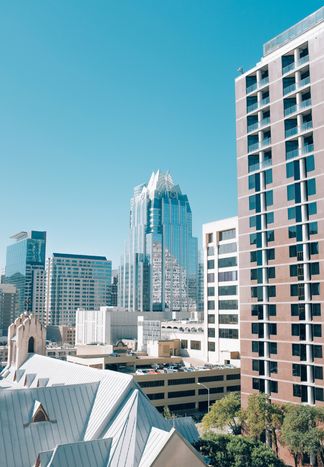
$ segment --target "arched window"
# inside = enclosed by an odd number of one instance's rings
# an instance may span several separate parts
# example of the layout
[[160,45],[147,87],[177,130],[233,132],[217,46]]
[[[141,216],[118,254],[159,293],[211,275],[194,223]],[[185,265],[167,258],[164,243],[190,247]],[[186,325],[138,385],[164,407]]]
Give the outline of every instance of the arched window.
[[34,353],[34,337],[30,337],[28,343],[28,353]]

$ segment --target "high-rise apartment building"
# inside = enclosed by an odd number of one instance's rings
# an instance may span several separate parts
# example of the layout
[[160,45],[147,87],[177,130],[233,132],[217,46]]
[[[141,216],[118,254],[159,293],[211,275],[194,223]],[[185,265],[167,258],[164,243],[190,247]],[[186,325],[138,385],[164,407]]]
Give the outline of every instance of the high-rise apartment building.
[[208,223],[203,225],[204,284],[204,315],[206,347],[206,360],[211,363],[232,363],[239,365],[239,354],[240,350],[239,329],[238,271],[238,217],[234,217]]
[[236,79],[236,89],[239,229],[240,313],[242,392],[243,403],[251,392],[266,391],[273,401],[316,404],[324,401],[323,349],[324,339],[323,313],[324,285],[323,280],[324,234],[324,7],[265,44],[262,59],[256,66]]
[[197,239],[192,236],[192,214],[187,195],[182,193],[179,186],[174,184],[170,174],[158,171],[153,173],[148,183],[135,187],[133,196],[131,200],[129,238],[127,246],[120,270],[119,285],[119,306],[134,311],[187,311],[196,309],[197,297]]
[[104,256],[94,256],[74,254],[53,253],[52,257],[48,259],[47,272],[46,313],[47,324],[56,325],[62,325],[75,326],[76,310],[79,308],[86,310],[91,310],[98,309],[102,306],[107,306],[109,299],[109,289],[111,282],[112,263]]
[[16,240],[15,243],[7,247],[5,274],[4,282],[14,285],[17,290],[16,312],[14,318],[25,311],[31,312],[37,315],[41,322],[43,322],[45,305],[45,268],[46,246],[46,232],[42,231],[36,231],[26,232],[24,231],[10,237]]

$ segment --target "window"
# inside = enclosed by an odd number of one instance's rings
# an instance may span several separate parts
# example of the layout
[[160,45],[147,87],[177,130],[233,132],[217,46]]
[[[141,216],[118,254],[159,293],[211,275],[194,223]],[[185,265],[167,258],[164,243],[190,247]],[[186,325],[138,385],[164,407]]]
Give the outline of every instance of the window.
[[269,364],[269,368],[270,374],[275,373],[279,372],[278,371],[278,363],[276,362],[270,361]]
[[208,328],[208,337],[211,338],[215,338],[215,328]]
[[207,287],[207,295],[210,296],[214,296],[215,294],[215,287]]
[[271,189],[270,191],[266,191],[265,194],[265,200],[266,208],[272,205],[273,205],[273,192]]
[[224,379],[224,375],[215,375],[211,376],[203,376],[198,378],[198,381],[204,383],[204,382],[208,382],[223,381]]
[[259,391],[264,392],[265,388],[265,381],[263,379],[253,378],[252,381],[252,388]]
[[209,299],[207,307],[209,311],[210,310],[215,310],[215,301],[210,301]]
[[214,256],[215,252],[214,254],[214,248],[213,246],[209,246],[207,249],[207,255],[210,256]]
[[215,261],[213,260],[208,260],[207,263],[207,269],[214,269],[215,267]]
[[218,278],[219,282],[236,281],[238,277],[238,275],[237,271],[227,271],[225,272],[219,272],[218,274]]
[[187,349],[188,347],[188,341],[186,340],[181,340],[181,349]]
[[238,373],[234,374],[229,374],[226,376],[226,380],[239,380],[240,378],[240,374]]
[[229,257],[227,258],[223,258],[218,260],[218,268],[232,267],[237,266],[237,258],[235,257]]
[[311,222],[308,224],[309,236],[314,235],[318,233],[318,223],[316,222]]
[[215,282],[215,274],[213,273],[208,273],[207,276],[207,282]]
[[315,400],[318,401],[324,401],[324,393],[323,388],[315,388]]
[[277,343],[269,343],[269,351],[270,355],[273,354],[277,354]]
[[272,335],[277,335],[277,324],[275,323],[271,323],[267,326],[269,326],[269,334]]
[[[49,421],[49,418],[43,406],[40,401],[35,401],[34,408],[32,416],[32,422],[35,423],[41,422],[45,422]],[[33,339],[33,344],[34,342],[34,337]]]
[[157,387],[164,386],[164,381],[162,380],[156,380],[152,381],[139,381],[138,383],[141,387],[145,388],[146,387]]
[[147,394],[148,398],[151,400],[155,400],[164,399],[164,393],[154,393],[152,394]]
[[201,350],[201,343],[200,341],[196,341],[192,340],[190,344],[190,348],[193,350]]
[[238,339],[238,329],[229,329],[225,328],[223,329],[219,329],[219,338],[236,339]]
[[322,346],[318,345],[314,345],[312,346],[313,348],[313,357],[316,358],[322,358]]
[[218,305],[219,310],[234,310],[238,309],[238,301],[236,300],[219,300]]
[[195,382],[195,378],[181,378],[177,379],[172,379],[168,380],[167,384],[170,385],[177,385],[190,384],[194,384]]
[[219,233],[219,241],[228,240],[232,239],[236,237],[236,229],[228,229],[230,230],[223,231]]
[[311,179],[306,181],[306,187],[307,197],[316,194],[316,183],[315,179]]
[[273,393],[278,393],[278,382],[276,381],[270,380],[270,392]]
[[218,291],[218,295],[222,296],[225,295],[237,295],[237,286],[233,285],[234,286],[219,286]]
[[232,253],[237,251],[237,244],[235,243],[229,243],[227,244],[219,245],[218,248],[218,253],[221,254]]
[[227,392],[239,392],[241,388],[240,385],[236,385],[234,386],[228,386],[227,388]]
[[315,379],[319,379],[323,380],[323,367],[319,366],[314,366],[314,377]]
[[315,303],[317,304],[311,304],[311,308],[312,316],[321,316],[321,304],[319,303]]
[[215,351],[215,342],[213,342],[209,341],[208,344],[208,351],[213,352]]
[[210,324],[214,324],[215,322],[215,315],[213,314],[208,314],[208,323]]
[[207,241],[208,243],[212,243],[213,241],[213,233],[208,233],[207,236]]
[[238,324],[238,315],[234,314],[220,314],[219,317],[219,324]]
[[184,391],[176,391],[168,392],[168,398],[174,398],[185,397],[194,396],[195,394],[195,390],[186,390]]
[[313,337],[321,337],[322,335],[321,329],[321,325],[319,324],[313,324],[312,327],[313,333]]

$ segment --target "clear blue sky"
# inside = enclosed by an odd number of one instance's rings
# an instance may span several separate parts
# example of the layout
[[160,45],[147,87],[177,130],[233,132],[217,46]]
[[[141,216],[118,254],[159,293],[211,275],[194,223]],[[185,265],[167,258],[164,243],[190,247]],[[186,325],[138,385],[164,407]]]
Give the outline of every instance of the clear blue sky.
[[114,0],[33,0],[9,1],[1,0],[0,5],[0,110],[1,197],[0,264],[4,268],[5,250],[11,234],[21,230],[43,229],[48,231],[48,256],[53,251],[108,255],[116,267],[127,235],[129,202],[133,186],[146,181],[154,169],[170,170],[175,180],[188,195],[193,211],[194,233],[200,235],[202,223],[234,215],[236,211],[235,117],[234,110],[234,81],[239,65],[247,69],[259,60],[264,42],[322,6],[323,1],[307,0],[264,1],[212,0]]

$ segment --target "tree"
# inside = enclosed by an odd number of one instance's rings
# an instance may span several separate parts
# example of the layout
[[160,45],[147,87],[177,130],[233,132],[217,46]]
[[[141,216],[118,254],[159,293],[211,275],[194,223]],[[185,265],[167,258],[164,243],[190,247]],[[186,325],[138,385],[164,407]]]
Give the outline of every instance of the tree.
[[306,405],[286,405],[285,416],[281,430],[281,440],[283,444],[287,446],[294,459],[295,467],[297,467],[304,454],[308,454],[310,456],[318,456],[321,450],[321,443],[324,438],[324,430],[318,426],[318,423],[324,420],[323,413],[320,409]]
[[203,418],[202,422],[204,430],[209,430],[214,428],[223,429],[229,427],[234,434],[240,433],[241,422],[240,399],[240,394],[232,392],[227,395],[214,403],[207,414]]
[[284,464],[277,458],[272,450],[264,445],[260,442],[250,438],[237,435],[216,435],[213,433],[208,433],[194,445],[201,453],[205,457],[208,464],[214,467],[266,467],[284,467]]
[[163,414],[164,418],[168,419],[172,419],[173,417],[173,416],[168,406],[165,406],[163,410]]
[[276,454],[278,455],[278,441],[277,433],[280,429],[283,422],[284,414],[282,407],[276,404],[272,404],[268,395],[263,393],[256,393],[249,396],[247,408],[244,412],[244,421],[245,427],[249,435],[258,440],[262,439],[263,434],[266,434],[267,445],[275,445]]

